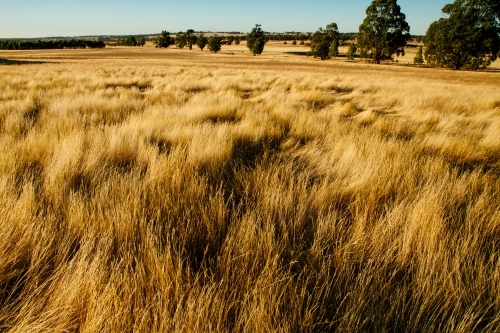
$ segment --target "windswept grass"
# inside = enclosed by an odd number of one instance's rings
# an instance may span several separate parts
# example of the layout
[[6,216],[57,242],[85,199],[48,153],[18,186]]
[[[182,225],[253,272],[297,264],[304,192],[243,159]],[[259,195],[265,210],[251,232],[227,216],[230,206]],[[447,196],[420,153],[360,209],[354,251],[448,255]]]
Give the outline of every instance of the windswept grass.
[[312,60],[303,66],[285,59],[271,59],[272,67],[246,69],[247,58],[226,58],[228,68],[180,61],[150,60],[102,60],[0,67],[0,332],[496,332],[500,330],[500,105],[499,84],[494,74],[377,67],[315,65]]

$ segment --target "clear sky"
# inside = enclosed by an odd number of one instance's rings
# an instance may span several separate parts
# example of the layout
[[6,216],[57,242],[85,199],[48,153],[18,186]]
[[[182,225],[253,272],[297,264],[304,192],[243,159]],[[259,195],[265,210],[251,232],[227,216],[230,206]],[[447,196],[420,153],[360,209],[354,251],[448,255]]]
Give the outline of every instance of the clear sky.
[[[365,11],[372,0],[343,1],[339,0],[311,0],[307,1],[287,0],[248,0],[244,1],[210,0],[173,1],[168,0],[0,0],[0,38],[26,38],[60,36],[107,35],[124,35],[158,33],[163,30],[174,32],[192,29],[199,31],[235,31],[248,32],[258,22],[264,30],[272,32],[299,31],[315,31],[319,27],[335,21],[341,32],[356,32],[365,16]],[[398,0],[411,28],[411,34],[418,35],[425,34],[429,24],[441,17],[441,8],[453,0]]]

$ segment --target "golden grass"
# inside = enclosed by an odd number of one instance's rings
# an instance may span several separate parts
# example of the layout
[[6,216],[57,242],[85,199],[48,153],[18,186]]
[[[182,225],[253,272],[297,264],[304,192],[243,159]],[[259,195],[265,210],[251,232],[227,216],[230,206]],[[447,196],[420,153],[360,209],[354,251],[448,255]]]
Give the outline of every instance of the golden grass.
[[[191,51],[115,48],[99,51],[67,51],[0,52],[0,57],[26,60],[22,66],[0,66],[0,267],[0,331],[11,332],[493,332],[500,331],[500,237],[500,78],[494,73],[473,73],[338,62],[321,62],[311,58],[278,54],[259,57]],[[46,63],[28,65],[32,60]]]

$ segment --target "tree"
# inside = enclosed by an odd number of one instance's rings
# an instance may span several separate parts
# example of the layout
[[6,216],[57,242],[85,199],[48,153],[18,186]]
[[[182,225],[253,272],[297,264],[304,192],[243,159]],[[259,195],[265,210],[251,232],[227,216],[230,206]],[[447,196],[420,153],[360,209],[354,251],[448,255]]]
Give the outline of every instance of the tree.
[[128,38],[121,40],[122,41],[118,43],[121,45],[126,46],[137,46],[137,41],[135,37],[134,36],[129,36]]
[[414,59],[414,63],[420,65],[424,63],[423,53],[423,49],[422,46],[420,46]]
[[144,36],[140,36],[142,37],[139,37],[137,41],[137,45],[142,47],[146,44],[146,40]]
[[202,52],[208,42],[208,38],[203,35],[205,34],[200,34],[197,38],[197,39],[196,43],[198,47],[199,47]]
[[356,44],[352,43],[350,44],[349,45],[348,50],[346,55],[348,60],[354,60],[354,57],[357,51],[357,49]]
[[251,50],[254,56],[262,54],[264,47],[265,43],[266,43],[265,39],[261,38],[258,38],[254,43],[252,48]]
[[378,64],[384,60],[391,60],[395,54],[404,56],[404,48],[411,37],[409,33],[411,29],[406,21],[406,16],[401,11],[401,9],[396,0],[373,0],[371,4],[366,11],[367,16],[359,27],[358,44],[361,53],[372,59]]
[[338,47],[339,42],[338,39],[334,39],[332,42],[330,49],[329,54],[328,54],[330,58],[334,58],[338,56],[339,52]]
[[189,50],[192,50],[193,45],[197,43],[197,36],[195,35],[195,31],[192,29],[188,29],[184,35],[185,37],[184,36],[187,46],[188,44]]
[[220,51],[221,49],[223,39],[224,38],[217,35],[215,35],[208,38],[208,49],[213,52],[216,53]]
[[331,50],[331,47],[334,46],[334,41],[336,44],[336,52],[335,57],[338,53],[338,46],[339,36],[338,27],[336,23],[332,23],[327,25],[325,29],[320,27],[311,37],[311,54],[315,57],[319,57],[321,60],[330,59],[335,52],[335,50]]
[[492,5],[490,1],[480,0],[457,0],[452,4],[446,5],[442,10],[445,17],[431,24],[428,29],[425,40],[426,48],[425,57],[428,63],[435,66],[459,69],[464,68],[474,70],[487,67],[497,58],[500,47],[500,24],[498,12],[498,5]]
[[188,43],[186,36],[187,35],[181,32],[176,33],[175,42],[180,49],[182,50]]
[[246,38],[247,42],[247,46],[251,52],[255,55],[259,55],[263,52],[264,46],[266,42],[265,36],[260,24],[256,24],[252,31],[248,34]]
[[161,36],[156,37],[153,42],[156,48],[167,48],[175,43],[174,39],[170,36],[170,33],[166,31],[162,31],[160,35]]

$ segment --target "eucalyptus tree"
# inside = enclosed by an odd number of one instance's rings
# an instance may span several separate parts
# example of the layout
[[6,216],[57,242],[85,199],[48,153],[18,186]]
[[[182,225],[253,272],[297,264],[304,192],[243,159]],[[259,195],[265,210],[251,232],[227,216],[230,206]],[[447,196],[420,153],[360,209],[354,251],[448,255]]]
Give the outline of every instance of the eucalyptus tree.
[[406,21],[406,16],[402,11],[396,0],[374,0],[366,10],[366,17],[359,28],[358,41],[358,46],[362,55],[372,59],[379,65],[381,61],[393,59],[393,54],[401,55],[405,54],[404,48],[410,38],[410,27]]
[[223,37],[216,35],[215,35],[208,38],[208,49],[213,52],[216,53],[220,51],[222,46]]
[[256,24],[255,26],[247,36],[246,38],[247,44],[247,46],[251,52],[255,55],[259,55],[262,54],[265,45],[267,41],[266,40],[264,32],[261,28],[261,24]]
[[328,59],[334,57],[338,56],[338,52],[339,36],[338,27],[336,23],[329,23],[324,30],[321,26],[311,37],[311,53],[314,57],[318,57],[322,60]]
[[162,31],[160,35],[153,40],[153,42],[156,48],[167,48],[171,45],[175,44],[175,40],[171,37],[169,32],[165,31]]
[[357,49],[356,44],[352,43],[350,44],[349,44],[347,53],[346,54],[348,60],[354,60],[355,55],[357,51]]
[[198,47],[199,47],[202,52],[208,42],[208,38],[204,36],[203,32],[202,34],[198,35],[196,43]]
[[459,69],[463,68],[475,70],[487,67],[497,59],[500,48],[500,26],[498,8],[498,3],[482,0],[457,0],[453,3],[446,5],[442,10],[445,17],[432,23],[428,28],[425,40],[426,48],[425,57],[428,63],[435,66]]

